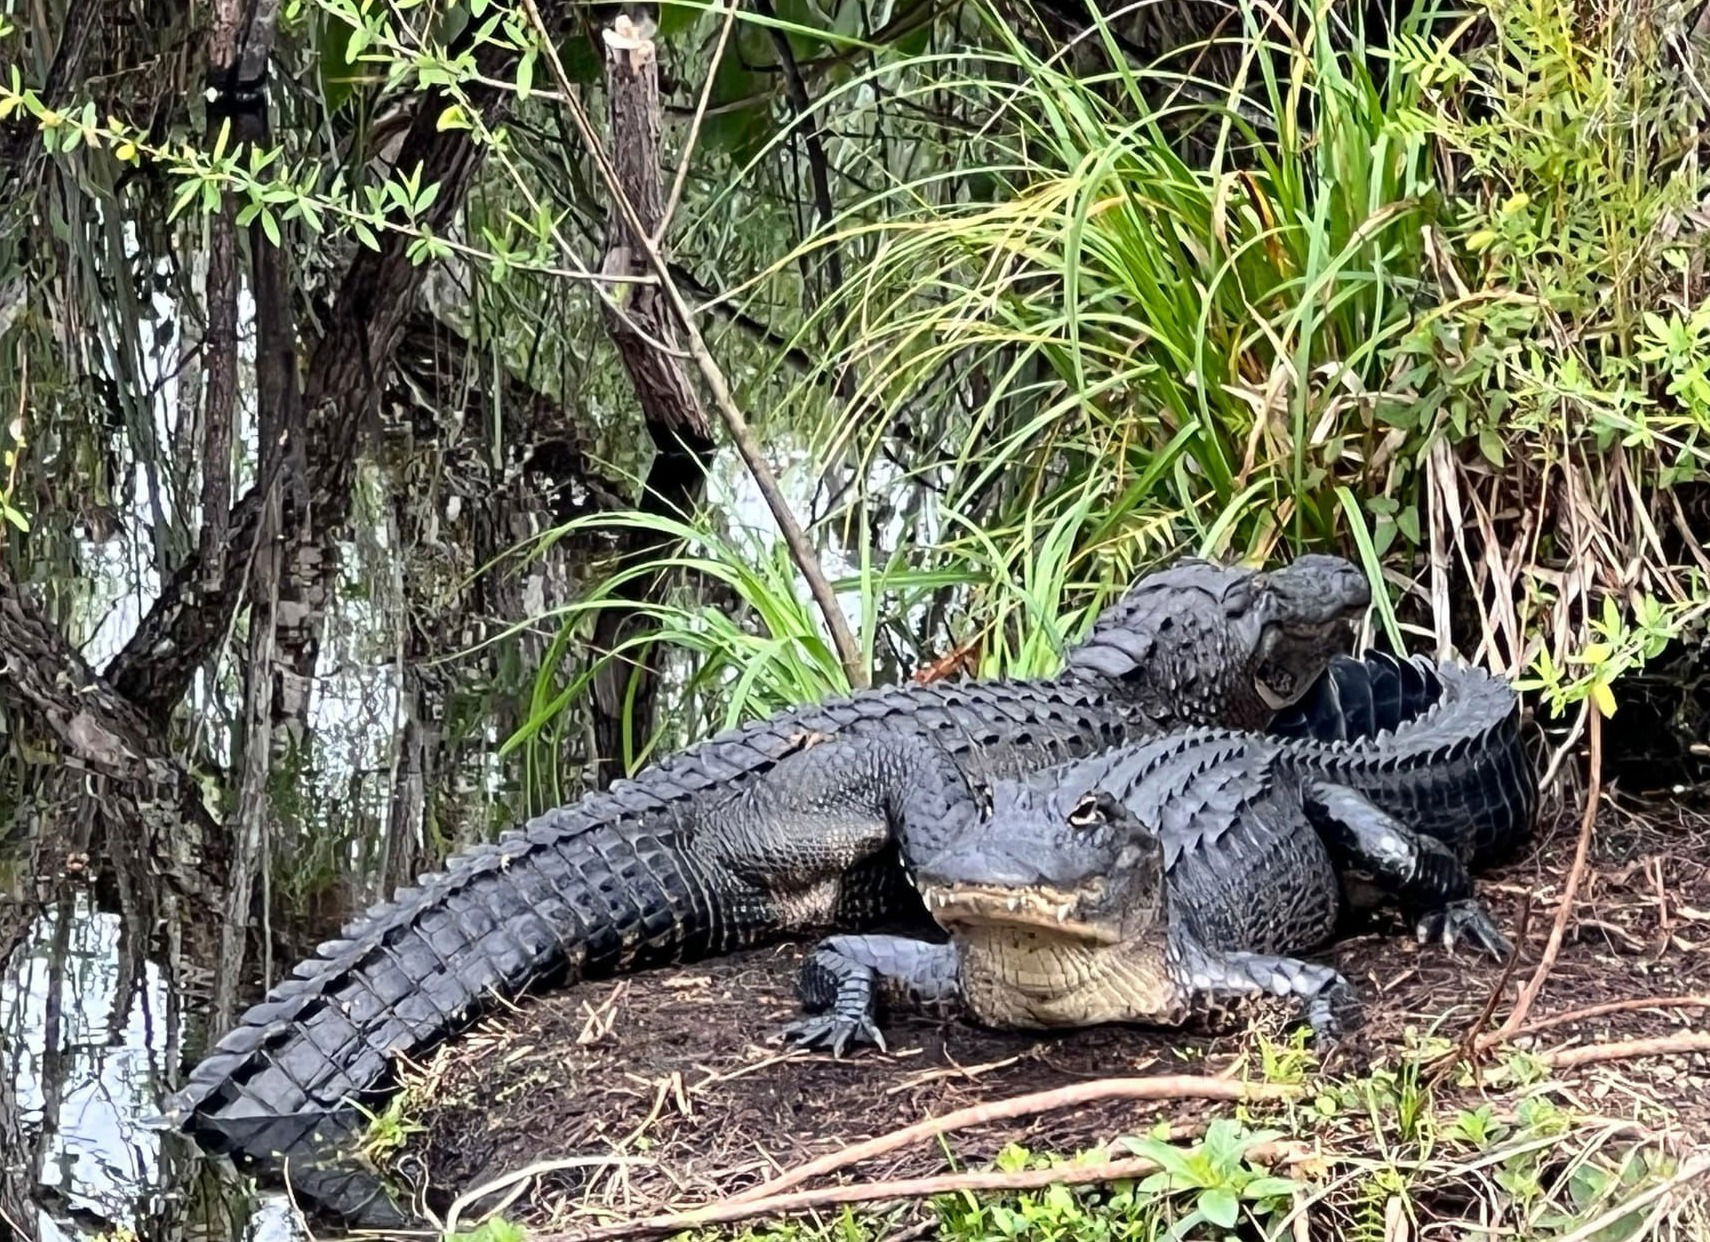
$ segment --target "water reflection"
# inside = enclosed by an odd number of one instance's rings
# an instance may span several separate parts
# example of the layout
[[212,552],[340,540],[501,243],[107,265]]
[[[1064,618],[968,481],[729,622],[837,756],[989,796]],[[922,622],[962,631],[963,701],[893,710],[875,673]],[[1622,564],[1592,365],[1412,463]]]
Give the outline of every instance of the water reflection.
[[57,897],[26,925],[0,973],[0,1209],[13,1234],[50,1239],[128,1236],[165,1242],[281,1242],[301,1235],[283,1201],[249,1204],[235,1180],[200,1157],[192,1143],[141,1124],[157,1108],[177,1046],[177,1010],[170,1000],[166,973],[132,944],[120,915],[99,909],[89,889],[79,886]]

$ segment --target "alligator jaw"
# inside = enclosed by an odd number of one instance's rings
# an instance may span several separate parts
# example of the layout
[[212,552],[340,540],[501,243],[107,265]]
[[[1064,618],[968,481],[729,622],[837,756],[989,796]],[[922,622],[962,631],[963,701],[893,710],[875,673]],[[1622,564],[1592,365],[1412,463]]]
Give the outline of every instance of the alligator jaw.
[[1114,945],[1122,942],[1122,930],[1118,925],[1090,922],[1074,917],[1079,895],[1039,886],[1028,890],[975,884],[936,885],[922,884],[921,891],[930,913],[940,924],[953,931],[973,927],[989,929],[998,926],[1037,928],[1054,936],[1095,945]]

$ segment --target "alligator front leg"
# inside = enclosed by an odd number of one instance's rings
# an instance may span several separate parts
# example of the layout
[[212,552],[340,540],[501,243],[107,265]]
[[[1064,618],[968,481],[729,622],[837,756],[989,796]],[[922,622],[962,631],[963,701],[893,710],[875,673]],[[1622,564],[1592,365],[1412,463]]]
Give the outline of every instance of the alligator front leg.
[[922,1010],[950,1005],[958,998],[958,956],[953,945],[932,943],[894,936],[833,936],[817,944],[802,968],[798,981],[798,993],[809,1016],[786,1025],[784,1036],[802,1047],[825,1046],[839,1057],[850,1040],[873,1043],[883,1052],[886,1044],[875,1020],[881,989],[888,998]]
[[1380,888],[1396,898],[1414,922],[1420,943],[1437,938],[1450,950],[1463,938],[1499,961],[1512,952],[1510,943],[1496,925],[1483,901],[1474,894],[1473,882],[1460,858],[1444,842],[1411,830],[1351,788],[1315,779],[1304,784],[1306,811],[1342,869],[1355,868],[1369,872]]
[[767,776],[735,794],[696,826],[696,847],[729,874],[769,896],[770,916],[781,931],[822,931],[865,924],[887,917],[925,914],[907,882],[897,849],[927,849],[936,838],[982,816],[980,799],[951,754],[934,739],[901,733],[885,736],[812,739],[780,761]]
[[1363,1024],[1363,1010],[1357,994],[1346,978],[1329,966],[1277,955],[1230,950],[1213,950],[1182,937],[1175,954],[1191,1015],[1210,1017],[1222,1011],[1240,1009],[1255,998],[1263,995],[1300,999],[1308,1025],[1319,1040],[1330,1043]]

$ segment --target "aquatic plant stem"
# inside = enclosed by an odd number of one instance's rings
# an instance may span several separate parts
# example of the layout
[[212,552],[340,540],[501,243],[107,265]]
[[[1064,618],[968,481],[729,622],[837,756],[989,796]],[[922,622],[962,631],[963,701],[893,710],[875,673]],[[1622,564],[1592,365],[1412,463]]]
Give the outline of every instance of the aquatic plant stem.
[[[622,189],[617,173],[570,81],[535,0],[522,0],[550,65],[565,107],[591,155],[636,248],[644,255],[684,331],[690,355],[707,386],[721,418],[780,529],[789,551],[825,619],[851,688],[864,689],[871,683],[853,635],[804,531],[785,500],[741,412],[736,405],[722,370],[711,356],[692,313],[670,273],[669,267]],[[628,19],[619,15],[608,33],[634,42],[630,55],[654,55],[652,42],[631,36]]]

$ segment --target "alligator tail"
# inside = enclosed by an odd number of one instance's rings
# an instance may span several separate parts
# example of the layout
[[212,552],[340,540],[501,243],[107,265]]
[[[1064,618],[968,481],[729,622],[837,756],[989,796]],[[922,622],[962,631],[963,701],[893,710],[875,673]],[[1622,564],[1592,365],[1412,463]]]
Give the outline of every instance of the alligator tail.
[[714,942],[735,936],[729,922],[710,918],[706,881],[672,835],[621,820],[568,833],[563,819],[587,816],[581,807],[550,813],[501,843],[476,847],[348,925],[247,1012],[198,1065],[183,1088],[166,1101],[161,1121],[187,1129],[208,1148],[259,1164],[348,1139],[363,1105],[382,1098],[395,1078],[394,1054],[413,1056],[474,1024],[501,997],[542,986],[691,958],[733,947]]
[[1475,667],[1416,656],[1403,660],[1379,651],[1369,651],[1361,659],[1337,655],[1306,699],[1275,719],[1269,731],[1287,739],[1287,753],[1306,770],[1354,789],[1411,827],[1444,841],[1475,869],[1503,860],[1531,837],[1538,805],[1538,776],[1520,734],[1520,702],[1510,685]]

